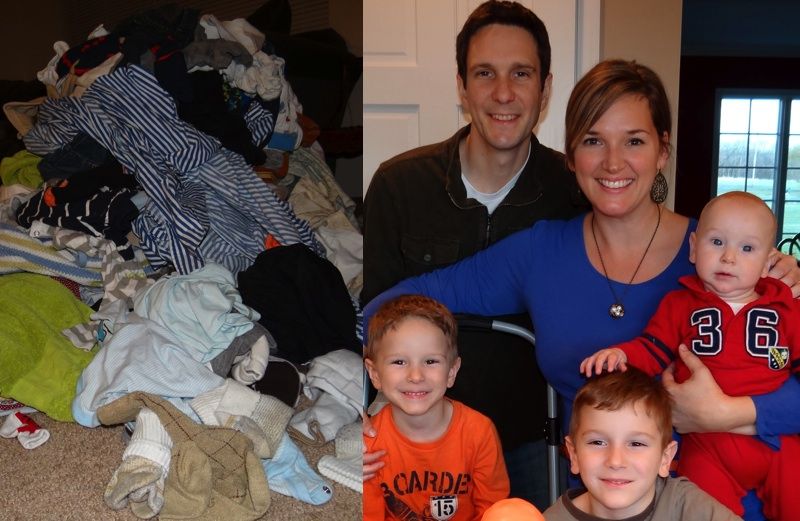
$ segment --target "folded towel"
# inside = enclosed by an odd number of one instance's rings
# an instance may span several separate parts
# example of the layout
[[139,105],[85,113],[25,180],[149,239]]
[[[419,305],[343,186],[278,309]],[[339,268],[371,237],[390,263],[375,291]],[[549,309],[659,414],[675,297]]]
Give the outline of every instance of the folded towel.
[[80,301],[63,285],[48,277],[33,274],[21,273],[0,276],[0,308],[3,312],[0,316],[0,389],[4,395],[15,399],[46,414],[55,420],[72,422],[71,403],[75,396],[77,379],[95,354],[77,349],[61,333],[62,329],[87,321],[92,310]]

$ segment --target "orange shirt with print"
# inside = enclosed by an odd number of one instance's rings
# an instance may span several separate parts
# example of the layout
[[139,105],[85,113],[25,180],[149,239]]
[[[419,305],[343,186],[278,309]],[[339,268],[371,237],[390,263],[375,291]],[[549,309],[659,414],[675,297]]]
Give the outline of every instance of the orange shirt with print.
[[492,422],[482,414],[452,399],[453,413],[448,429],[443,436],[434,442],[418,443],[410,440],[398,431],[392,417],[392,404],[387,405],[371,419],[378,435],[374,438],[364,437],[367,452],[386,450],[385,466],[378,471],[375,477],[363,483],[363,521],[402,520],[414,518],[426,521],[465,521],[480,520],[486,508],[509,495],[509,482],[498,435]]

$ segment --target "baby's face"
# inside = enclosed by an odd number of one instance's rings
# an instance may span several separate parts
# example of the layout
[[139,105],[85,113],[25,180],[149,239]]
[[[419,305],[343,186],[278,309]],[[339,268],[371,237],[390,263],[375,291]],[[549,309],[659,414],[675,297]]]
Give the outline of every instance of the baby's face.
[[774,228],[771,214],[767,208],[746,199],[732,198],[719,200],[705,210],[690,243],[691,247],[690,260],[695,263],[698,276],[701,278],[707,290],[712,291],[728,302],[746,303],[756,299],[755,286],[759,279],[767,274],[769,267],[769,255],[772,251],[774,239],[772,232]]

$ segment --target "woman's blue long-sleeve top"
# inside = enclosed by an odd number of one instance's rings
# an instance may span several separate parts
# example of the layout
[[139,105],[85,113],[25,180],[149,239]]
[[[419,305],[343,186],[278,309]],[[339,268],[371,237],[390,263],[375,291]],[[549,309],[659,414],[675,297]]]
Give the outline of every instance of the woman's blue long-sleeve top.
[[[365,325],[383,302],[402,294],[423,294],[441,301],[453,312],[493,316],[527,311],[532,319],[536,335],[536,354],[542,373],[563,399],[563,426],[570,418],[572,399],[585,380],[579,372],[580,362],[597,350],[638,336],[654,313],[662,297],[678,286],[678,277],[695,271],[689,260],[688,237],[698,223],[691,221],[680,251],[664,271],[652,280],[632,285],[610,282],[626,308],[622,319],[611,319],[608,309],[615,299],[604,276],[591,265],[584,246],[583,215],[568,221],[544,221],[513,235],[485,250],[446,268],[404,281],[373,299],[364,310]],[[780,390],[753,398],[757,412],[756,428],[760,436],[769,443],[777,442],[776,435],[800,432],[800,414],[786,414],[786,404],[800,403],[800,382],[791,377]]]

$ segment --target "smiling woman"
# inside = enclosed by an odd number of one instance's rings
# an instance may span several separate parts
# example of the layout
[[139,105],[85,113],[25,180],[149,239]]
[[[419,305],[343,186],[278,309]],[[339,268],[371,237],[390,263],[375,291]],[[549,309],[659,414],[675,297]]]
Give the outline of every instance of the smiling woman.
[[593,203],[596,214],[618,215],[622,213],[635,220],[644,214],[654,215],[652,202],[649,197],[657,172],[662,169],[667,160],[669,152],[668,138],[669,128],[664,128],[659,132],[651,118],[647,98],[637,95],[624,95],[608,108],[598,120],[586,132],[568,158],[583,191]]

